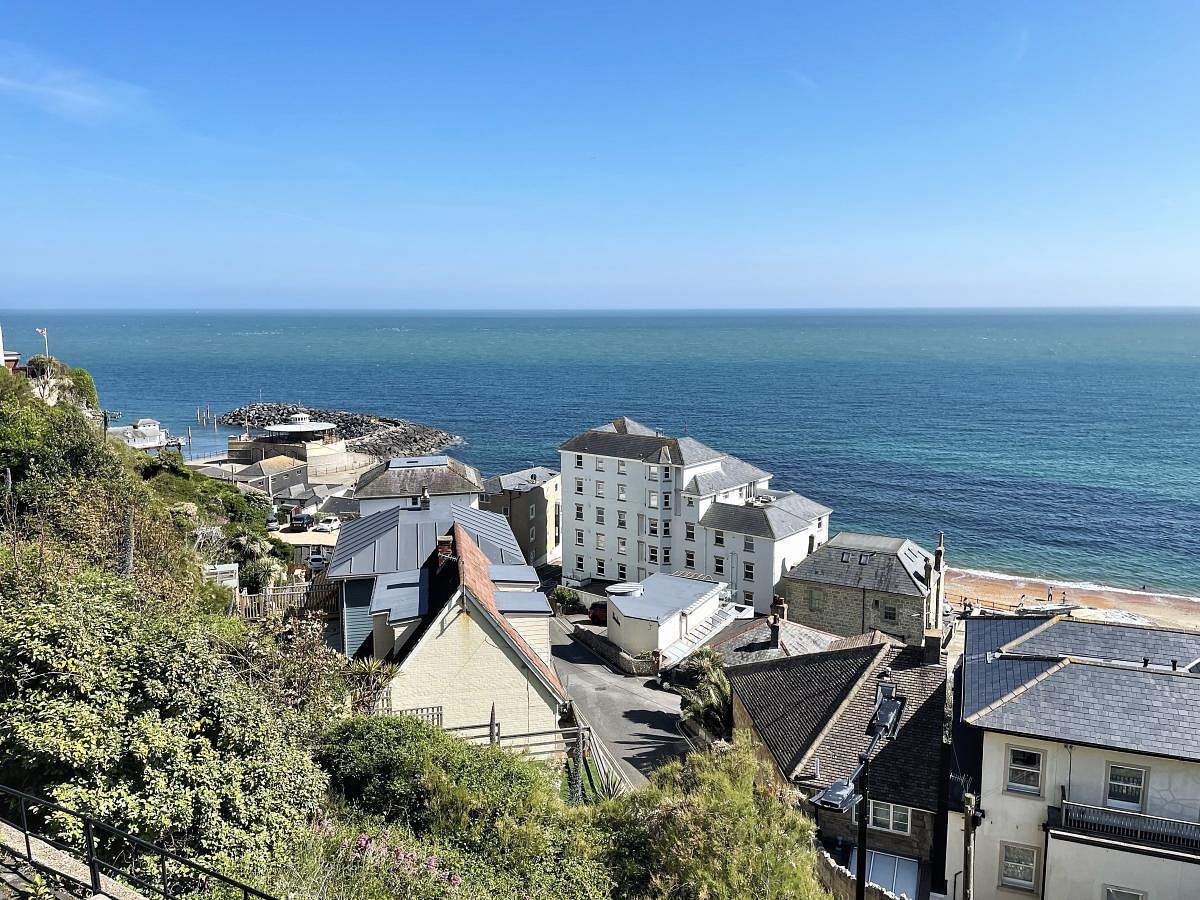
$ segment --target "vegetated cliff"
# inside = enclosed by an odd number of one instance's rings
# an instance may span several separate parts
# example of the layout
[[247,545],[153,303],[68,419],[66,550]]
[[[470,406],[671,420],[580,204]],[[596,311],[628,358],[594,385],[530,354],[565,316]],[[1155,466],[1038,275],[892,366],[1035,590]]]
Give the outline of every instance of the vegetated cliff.
[[235,427],[247,425],[256,429],[286,421],[290,415],[300,412],[308,413],[314,420],[332,422],[346,440],[349,449],[373,456],[417,456],[434,452],[461,441],[457,436],[432,426],[400,419],[348,411],[307,407],[296,404],[255,402],[230,411],[218,418],[219,424]]

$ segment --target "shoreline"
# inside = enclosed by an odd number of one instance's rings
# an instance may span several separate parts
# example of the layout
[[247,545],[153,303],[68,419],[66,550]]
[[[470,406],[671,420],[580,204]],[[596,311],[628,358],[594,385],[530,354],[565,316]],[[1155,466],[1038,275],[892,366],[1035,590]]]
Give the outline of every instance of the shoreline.
[[955,567],[947,568],[945,599],[960,608],[965,600],[995,611],[1013,611],[1023,600],[1028,604],[1045,603],[1048,589],[1053,591],[1055,602],[1059,602],[1065,592],[1067,602],[1098,610],[1129,614],[1156,625],[1200,629],[1200,597],[1148,590],[1144,591],[1096,584]]

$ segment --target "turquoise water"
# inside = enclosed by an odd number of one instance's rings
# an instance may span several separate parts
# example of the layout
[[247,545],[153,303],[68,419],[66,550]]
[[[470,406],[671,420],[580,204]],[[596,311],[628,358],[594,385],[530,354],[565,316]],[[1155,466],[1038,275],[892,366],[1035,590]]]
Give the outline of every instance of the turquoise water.
[[[832,527],[908,535],[929,547],[944,529],[952,565],[1200,594],[1200,313],[1061,313],[515,314],[471,315],[235,313],[59,313],[0,313],[7,345],[28,355],[41,349],[34,327],[48,326],[53,354],[93,370],[105,405],[133,418],[150,415],[182,433],[201,404],[221,411],[260,398],[397,415],[440,426],[464,437],[456,453],[489,474],[537,463],[557,464],[557,444],[584,428],[623,413],[672,433],[686,432],[776,473],[775,485],[797,489],[835,508]],[[209,433],[196,447],[223,445],[223,435]]]

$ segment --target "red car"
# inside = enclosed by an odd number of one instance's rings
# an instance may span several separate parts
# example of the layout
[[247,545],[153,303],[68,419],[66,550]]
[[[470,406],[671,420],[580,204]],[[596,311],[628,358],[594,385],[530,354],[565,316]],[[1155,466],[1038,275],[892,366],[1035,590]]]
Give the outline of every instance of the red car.
[[594,601],[589,608],[589,620],[592,625],[607,625],[608,613],[608,605],[607,601]]

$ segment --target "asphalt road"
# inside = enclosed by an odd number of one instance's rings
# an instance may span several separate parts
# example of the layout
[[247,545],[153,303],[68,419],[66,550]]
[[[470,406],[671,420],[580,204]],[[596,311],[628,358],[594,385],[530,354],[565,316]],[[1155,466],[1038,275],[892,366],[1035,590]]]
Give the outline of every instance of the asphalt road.
[[679,695],[646,686],[646,679],[624,676],[613,671],[589,651],[569,637],[558,620],[554,618],[551,625],[552,652],[556,670],[569,695],[595,734],[618,760],[633,784],[641,784],[655,768],[688,751],[688,745],[677,730],[680,707]]

